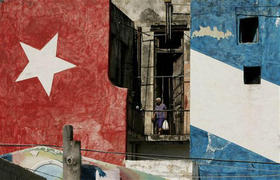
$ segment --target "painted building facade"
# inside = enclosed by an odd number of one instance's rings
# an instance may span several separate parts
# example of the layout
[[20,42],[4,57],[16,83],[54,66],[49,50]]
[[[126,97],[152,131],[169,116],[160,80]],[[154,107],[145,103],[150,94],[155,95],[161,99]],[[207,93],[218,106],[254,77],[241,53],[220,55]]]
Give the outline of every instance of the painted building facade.
[[[223,179],[233,178],[238,179],[279,179],[279,165],[260,163],[256,162],[280,163],[279,137],[280,109],[280,93],[279,89],[280,81],[280,51],[279,47],[280,29],[280,16],[279,0],[238,0],[234,1],[228,0],[223,1],[215,0],[193,0],[191,6],[192,19],[191,34],[191,131],[191,157],[198,158],[232,160],[219,162],[211,160],[199,162],[201,179],[213,179],[218,176]],[[251,163],[233,162],[238,161],[251,161]]]
[[[54,180],[63,180],[63,152],[59,150],[43,146],[39,146],[30,148],[6,154],[0,157],[9,161],[15,166],[18,165],[31,174],[32,172],[45,178],[41,178],[39,179]],[[126,168],[122,166],[119,166],[107,163],[90,158],[86,157],[82,157],[81,174],[81,180],[137,180],[149,180],[147,179],[156,180],[167,180],[159,176],[155,176],[139,171]],[[29,180],[33,177],[29,175]]]
[[[0,58],[0,142],[8,144],[39,144],[62,145],[62,127],[66,124],[71,124],[74,128],[76,139],[81,139],[83,149],[94,149],[104,151],[126,152],[126,102],[127,90],[112,85],[108,77],[109,61],[110,13],[110,0],[35,0],[10,0],[0,3],[0,49],[1,53]],[[121,155],[108,155],[100,153],[94,153],[84,152],[83,155],[97,159],[121,165],[125,157]],[[0,146],[0,154],[12,152],[20,148]]]

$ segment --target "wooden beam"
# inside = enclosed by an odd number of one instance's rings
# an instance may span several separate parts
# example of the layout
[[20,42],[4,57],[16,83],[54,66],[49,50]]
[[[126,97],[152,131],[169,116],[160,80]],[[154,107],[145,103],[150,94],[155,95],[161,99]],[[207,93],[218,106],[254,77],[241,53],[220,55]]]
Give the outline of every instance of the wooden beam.
[[81,176],[81,145],[80,141],[74,141],[73,138],[73,127],[70,125],[65,125],[63,129],[63,178],[66,180],[80,180]]

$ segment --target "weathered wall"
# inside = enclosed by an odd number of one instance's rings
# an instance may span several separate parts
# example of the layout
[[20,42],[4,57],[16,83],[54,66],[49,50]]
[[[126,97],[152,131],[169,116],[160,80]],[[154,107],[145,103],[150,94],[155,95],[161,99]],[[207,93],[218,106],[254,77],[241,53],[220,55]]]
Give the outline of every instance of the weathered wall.
[[189,37],[190,32],[188,31],[189,32],[185,32],[184,45],[185,43],[184,50],[184,88],[184,109],[187,110],[184,114],[184,124],[186,124],[186,126],[184,126],[184,132],[187,132],[185,133],[190,134],[190,98],[190,76],[190,35]]
[[149,24],[156,23],[160,21],[164,21],[165,15],[165,5],[163,1],[161,0],[152,0],[154,1],[144,0],[140,1],[130,0],[122,1],[124,0],[112,0],[112,4],[113,3],[118,7],[126,14],[137,24],[141,24],[141,25],[145,24]]
[[[152,24],[158,24],[165,21],[165,7],[164,0],[143,0],[139,1],[133,0],[112,0],[112,2],[116,5],[135,22],[137,25],[142,26],[144,25],[149,26]],[[174,12],[187,13],[191,12],[190,11],[190,6],[185,6],[190,4],[190,0],[171,0],[174,5]]]
[[160,176],[170,180],[191,180],[192,178],[192,171],[193,165],[192,161],[180,160],[151,160],[131,161],[127,160],[125,163],[125,167],[145,172],[151,174]]
[[[126,136],[126,90],[115,87],[111,84],[108,78],[109,32],[109,0],[86,0],[82,1],[76,0],[27,0],[12,0],[1,3],[0,34],[1,43],[0,48],[1,53],[0,57],[0,142],[5,143],[32,144],[49,144],[62,145],[62,127],[66,124],[72,124],[77,138],[82,141],[82,148],[121,152],[125,152]],[[121,164],[125,157],[118,155],[107,155],[99,153],[87,153],[83,155],[106,161]],[[14,151],[16,148],[0,147],[0,154]]]
[[[241,160],[252,161],[279,162],[279,125],[280,121],[279,116],[279,83],[280,85],[279,75],[280,65],[278,60],[280,55],[279,50],[279,31],[278,20],[280,8],[277,6],[280,1],[252,0],[244,1],[240,0],[236,1],[193,0],[191,8],[192,15],[191,42],[191,134],[191,156],[219,159]],[[217,175],[224,176],[228,175],[232,176],[237,175],[250,176],[251,179],[258,178],[262,175],[261,179],[279,179],[279,177],[273,176],[268,177],[269,171],[257,171],[260,169],[279,170],[279,166],[245,163],[228,163],[222,162],[204,161],[201,167],[200,175]],[[259,19],[258,31],[260,40],[256,43],[238,43],[238,23],[239,19],[256,15]],[[261,66],[261,84],[251,85],[244,84],[243,77],[243,66]],[[211,164],[217,166],[208,166]],[[253,170],[249,170],[253,166]]]

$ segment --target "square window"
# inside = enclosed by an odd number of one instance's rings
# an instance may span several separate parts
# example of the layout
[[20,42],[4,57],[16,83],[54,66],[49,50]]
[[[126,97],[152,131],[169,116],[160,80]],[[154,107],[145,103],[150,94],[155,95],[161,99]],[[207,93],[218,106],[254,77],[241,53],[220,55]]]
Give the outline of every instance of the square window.
[[244,84],[260,84],[261,82],[261,67],[259,66],[255,66],[249,67],[244,66]]
[[258,42],[258,37],[259,39],[258,32],[259,34],[258,30],[259,22],[258,17],[251,17],[247,18],[241,18],[239,24],[239,42],[242,43],[254,43]]

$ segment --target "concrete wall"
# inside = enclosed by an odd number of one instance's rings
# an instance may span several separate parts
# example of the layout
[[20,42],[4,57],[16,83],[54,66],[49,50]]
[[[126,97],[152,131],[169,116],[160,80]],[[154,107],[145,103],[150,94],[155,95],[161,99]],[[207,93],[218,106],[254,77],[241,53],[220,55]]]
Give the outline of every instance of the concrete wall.
[[193,165],[192,161],[176,160],[150,160],[132,161],[128,161],[128,159],[125,163],[125,167],[145,172],[149,174],[157,175],[165,178],[171,180],[191,180],[192,178]]
[[[280,67],[279,60],[280,56],[279,49],[279,37],[278,14],[280,10],[278,5],[280,1],[252,0],[247,1],[237,0],[239,1],[192,0],[191,57],[191,153],[191,157],[201,157],[219,159],[239,160],[269,162],[280,162],[279,145],[279,125],[280,121],[279,116],[279,103]],[[247,163],[243,164],[237,163],[216,162],[211,161],[202,163],[201,168],[200,175],[213,175],[216,171],[220,176],[246,174],[252,179],[261,177],[252,177],[255,175],[265,175],[260,179],[279,179],[279,177],[268,177],[268,172],[256,170],[259,168],[270,170],[279,170],[279,165],[274,166],[261,164]],[[255,43],[239,43],[239,19],[253,16],[258,18],[258,26],[259,40]],[[244,84],[244,75],[243,66],[261,66],[261,84]],[[248,172],[249,167],[254,167],[255,170]],[[220,167],[208,166],[211,165],[220,165]]]
[[[126,102],[127,90],[113,86],[108,77],[110,13],[109,0],[60,0],[54,1],[42,0],[34,1],[17,0],[13,1],[6,1],[0,4],[0,12],[1,16],[0,23],[0,49],[1,53],[0,68],[0,142],[6,143],[29,144],[41,144],[62,145],[62,127],[66,124],[73,124],[76,138],[81,140],[83,148],[122,152],[126,152]],[[118,164],[122,164],[124,156],[108,156],[104,154],[87,152],[82,154],[98,159]],[[6,147],[0,147],[0,154],[14,151],[16,148]]]

